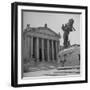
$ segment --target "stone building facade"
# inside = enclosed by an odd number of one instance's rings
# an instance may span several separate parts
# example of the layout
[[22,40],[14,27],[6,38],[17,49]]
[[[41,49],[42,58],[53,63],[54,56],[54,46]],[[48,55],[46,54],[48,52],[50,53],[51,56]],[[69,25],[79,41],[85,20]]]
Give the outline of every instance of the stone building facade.
[[59,43],[60,36],[61,35],[54,32],[54,31],[47,27],[47,25],[46,23],[44,27],[40,27],[34,28],[29,26],[31,25],[27,25],[26,29],[23,31],[22,36],[22,50],[23,54],[22,52],[23,59],[28,59],[30,61],[34,60],[36,62],[41,62],[45,61],[46,62],[50,62],[57,61],[57,55],[59,51],[59,47],[60,41]]

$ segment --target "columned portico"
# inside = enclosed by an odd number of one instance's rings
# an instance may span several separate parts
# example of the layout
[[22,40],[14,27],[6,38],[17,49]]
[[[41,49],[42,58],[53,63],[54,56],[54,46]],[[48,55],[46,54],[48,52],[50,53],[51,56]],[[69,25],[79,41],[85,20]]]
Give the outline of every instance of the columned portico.
[[[57,61],[57,56],[59,48],[59,38],[60,38],[58,34],[57,34],[47,27],[40,27],[38,28],[33,28],[35,29],[30,28],[31,30],[30,31],[26,31],[25,33],[26,35],[25,39],[27,40],[27,36],[29,39],[28,40],[29,44],[27,45],[26,41],[25,43],[26,44],[24,45],[29,47],[25,50],[29,52],[26,54],[28,54],[30,58],[30,62],[31,60],[35,60],[35,62],[52,62]],[[25,53],[26,57],[27,57],[27,56]]]
[[[36,58],[36,60],[38,62],[40,61],[40,55],[41,55],[41,58],[42,60],[41,61],[49,61],[50,62],[50,61],[54,61],[57,60],[57,53],[58,53],[58,48],[57,48],[58,47],[58,41],[55,41],[55,40],[51,40],[51,46],[50,46],[50,40],[49,39],[46,40],[46,45],[48,45],[46,46],[46,49],[45,48],[44,46],[45,46],[44,42],[45,43],[45,39],[42,38],[41,40],[41,47],[39,46],[40,45],[39,42],[40,42],[40,38],[36,37],[36,40],[34,41],[34,39],[33,39],[34,37],[32,37],[30,38],[30,42],[31,42],[30,47],[31,49],[28,49],[32,51],[30,52],[31,53],[30,56],[31,58]],[[35,47],[33,47],[34,42],[36,42],[36,44]],[[46,57],[47,57],[46,60],[45,60],[45,52],[46,52]],[[41,54],[40,54],[40,49],[41,49]],[[51,58],[50,58],[50,53],[51,53]],[[36,52],[33,52],[33,51],[36,51]],[[36,55],[33,57],[33,55]],[[51,48],[51,51],[50,48]],[[45,50],[47,50],[45,51]],[[36,47],[36,48],[35,48]],[[36,49],[36,50],[35,50]],[[50,60],[51,59],[51,60]]]

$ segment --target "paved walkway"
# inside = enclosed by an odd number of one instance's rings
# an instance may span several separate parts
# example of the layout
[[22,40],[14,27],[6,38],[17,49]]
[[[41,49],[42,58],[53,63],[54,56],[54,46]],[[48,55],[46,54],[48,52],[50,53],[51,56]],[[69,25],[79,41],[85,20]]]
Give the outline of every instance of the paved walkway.
[[[41,67],[37,68],[31,68],[31,71],[26,73],[24,73],[24,77],[31,77],[44,76],[60,76],[71,75],[75,75],[80,74],[80,67],[79,66],[73,67],[61,67],[55,68],[54,66],[50,66],[49,69],[47,67],[43,67],[39,68]],[[51,67],[51,68],[50,69],[50,67]]]

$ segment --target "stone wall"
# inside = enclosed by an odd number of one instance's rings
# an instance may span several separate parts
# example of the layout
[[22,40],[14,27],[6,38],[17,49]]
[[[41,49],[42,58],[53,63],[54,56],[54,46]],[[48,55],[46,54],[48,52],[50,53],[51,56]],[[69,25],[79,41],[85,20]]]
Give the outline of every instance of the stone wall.
[[76,66],[80,65],[80,47],[76,46],[72,47],[71,47],[67,49],[65,49],[59,52],[58,57],[58,64],[60,64],[62,66]]

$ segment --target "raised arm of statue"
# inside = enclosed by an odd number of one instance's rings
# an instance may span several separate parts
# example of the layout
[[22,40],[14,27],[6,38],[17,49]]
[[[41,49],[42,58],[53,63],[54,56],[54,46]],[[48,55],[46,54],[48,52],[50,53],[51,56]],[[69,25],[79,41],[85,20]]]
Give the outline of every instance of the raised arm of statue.
[[62,24],[62,27],[61,27],[64,32],[65,28],[64,30],[65,27],[64,24]]
[[75,31],[77,30],[73,27],[71,28]]

